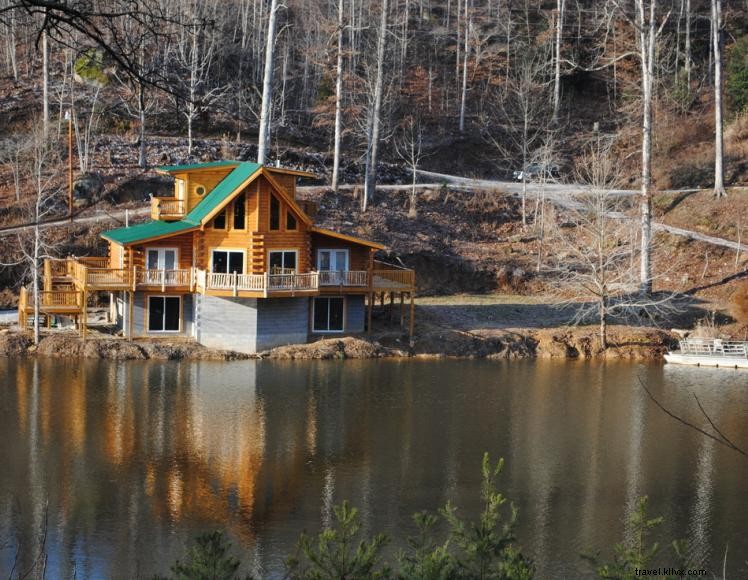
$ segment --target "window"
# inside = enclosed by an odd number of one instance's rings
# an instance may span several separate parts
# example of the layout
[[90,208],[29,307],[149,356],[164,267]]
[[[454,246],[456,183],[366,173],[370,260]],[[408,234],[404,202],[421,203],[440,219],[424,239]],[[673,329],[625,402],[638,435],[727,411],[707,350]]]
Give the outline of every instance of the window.
[[216,229],[225,230],[226,228],[226,211],[225,209],[215,216],[213,223],[213,227]]
[[297,265],[297,252],[294,250],[284,250],[280,251],[269,251],[269,270],[271,274],[276,274],[295,273]]
[[212,250],[212,273],[231,273],[244,274],[244,251],[217,250]]
[[177,199],[184,200],[185,196],[185,184],[184,180],[180,179],[175,179],[175,195]]
[[246,194],[242,193],[235,199],[233,209],[233,228],[242,230],[245,229],[246,215]]
[[206,190],[204,186],[202,185],[197,185],[195,189],[195,191],[198,196],[202,196],[205,194]]
[[287,210],[286,215],[286,229],[289,230],[296,230],[297,228],[297,221],[295,217],[292,212]]
[[280,203],[275,196],[271,194],[270,197],[270,219],[269,230],[280,230]]
[[181,298],[177,296],[150,296],[148,306],[148,332],[179,332],[181,319]]
[[173,248],[148,248],[146,252],[146,268],[149,270],[174,270],[177,266],[177,249]]
[[344,297],[318,297],[314,299],[313,312],[313,332],[343,332],[344,306]]

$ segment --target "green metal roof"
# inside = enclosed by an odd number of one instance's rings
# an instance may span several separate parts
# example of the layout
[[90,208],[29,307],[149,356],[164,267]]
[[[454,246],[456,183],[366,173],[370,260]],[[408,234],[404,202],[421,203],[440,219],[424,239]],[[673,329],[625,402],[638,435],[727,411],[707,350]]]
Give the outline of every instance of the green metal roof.
[[[247,162],[240,162],[238,166],[230,173],[202,200],[181,220],[171,222],[155,220],[129,227],[112,230],[102,233],[102,237],[119,244],[125,245],[176,234],[198,228],[204,218],[223,203],[244,182],[263,168],[261,164]],[[215,162],[225,164],[228,162]]]
[[181,232],[199,227],[199,224],[190,223],[184,220],[170,222],[164,221],[152,220],[148,222],[128,227],[107,231],[101,234],[104,238],[119,244],[124,245],[155,238],[176,234]]
[[218,161],[201,163],[169,166],[162,166],[154,168],[158,171],[173,173],[178,172],[219,167],[234,166],[239,165],[243,162],[230,160],[222,160]]

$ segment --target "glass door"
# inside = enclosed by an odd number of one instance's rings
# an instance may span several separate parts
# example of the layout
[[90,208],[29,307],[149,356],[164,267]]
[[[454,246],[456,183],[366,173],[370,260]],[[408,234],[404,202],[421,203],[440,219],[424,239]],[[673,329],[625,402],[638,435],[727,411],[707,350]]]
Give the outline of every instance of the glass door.
[[155,284],[159,285],[168,284],[176,279],[175,271],[177,267],[177,250],[174,248],[148,248],[146,254],[146,284]]
[[334,285],[345,284],[346,276],[348,269],[348,250],[324,249],[320,249],[318,252],[317,269],[321,273],[320,280],[320,284]]

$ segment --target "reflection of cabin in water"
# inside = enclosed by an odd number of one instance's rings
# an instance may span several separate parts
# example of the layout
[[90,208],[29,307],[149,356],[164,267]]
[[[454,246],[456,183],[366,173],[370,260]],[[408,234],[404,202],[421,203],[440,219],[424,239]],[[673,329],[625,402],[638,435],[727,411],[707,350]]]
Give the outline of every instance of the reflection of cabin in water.
[[[191,336],[203,345],[252,353],[283,344],[306,342],[310,337],[364,332],[371,329],[372,309],[377,296],[383,304],[388,293],[391,307],[399,296],[401,327],[405,322],[405,300],[409,300],[409,331],[413,332],[415,272],[374,260],[380,244],[315,226],[307,211],[306,204],[296,199],[296,179],[313,174],[244,162],[224,161],[159,168],[175,179],[174,196],[153,198],[149,222],[102,233],[109,245],[108,256],[46,261],[44,273],[44,291],[40,293],[40,309],[43,314],[72,316],[85,335],[86,323],[82,308],[91,292],[110,292],[113,314],[126,337]],[[23,289],[19,303],[20,323],[26,324],[33,307],[30,293]]]

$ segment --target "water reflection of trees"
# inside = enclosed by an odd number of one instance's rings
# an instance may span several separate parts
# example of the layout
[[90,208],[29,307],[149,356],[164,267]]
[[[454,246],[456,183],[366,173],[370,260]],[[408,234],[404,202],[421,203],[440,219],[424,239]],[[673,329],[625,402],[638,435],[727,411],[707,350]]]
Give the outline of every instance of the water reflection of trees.
[[[329,519],[330,506],[347,498],[361,509],[365,528],[401,537],[408,532],[410,511],[438,508],[451,498],[468,514],[477,510],[480,458],[484,450],[508,460],[501,486],[521,507],[520,537],[530,548],[543,576],[561,559],[567,559],[571,537],[579,550],[609,547],[621,537],[627,499],[648,493],[653,512],[666,515],[669,530],[690,530],[696,547],[706,554],[716,538],[705,521],[720,522],[731,506],[715,486],[737,495],[742,471],[718,472],[728,459],[668,422],[631,387],[632,375],[629,366],[463,362],[439,364],[397,361],[196,363],[75,363],[41,360],[0,364],[5,390],[0,408],[0,437],[14,445],[0,445],[0,461],[14,469],[0,470],[0,534],[26,547],[23,554],[33,554],[47,497],[50,503],[50,568],[68,574],[76,564],[79,575],[111,575],[112,571],[151,574],[156,562],[175,558],[194,531],[220,527],[257,556],[263,566],[278,566],[269,558],[292,551],[301,528],[313,531]],[[727,411],[740,402],[713,389],[703,397],[715,417],[745,439],[747,427]],[[641,370],[678,407],[691,395],[663,384],[659,367]]]

